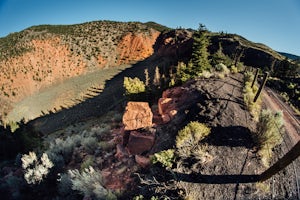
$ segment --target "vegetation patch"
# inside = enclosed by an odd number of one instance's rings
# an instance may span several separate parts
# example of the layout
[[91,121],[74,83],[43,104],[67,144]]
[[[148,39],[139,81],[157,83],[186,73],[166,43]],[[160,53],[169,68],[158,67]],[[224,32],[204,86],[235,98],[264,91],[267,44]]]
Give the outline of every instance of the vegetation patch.
[[283,119],[282,112],[278,112],[274,113],[269,110],[263,110],[260,115],[259,117],[259,121],[257,125],[257,132],[255,135],[255,139],[259,147],[258,154],[260,156],[263,163],[266,167],[268,167],[272,156],[272,151],[276,146],[281,144],[283,140],[282,135],[284,130],[283,127]]
[[244,96],[244,101],[247,108],[255,120],[258,120],[259,115],[261,108],[262,101],[260,97],[259,97],[257,101],[255,103],[254,100],[255,96],[258,90],[258,87],[255,82],[253,85],[254,77],[253,72],[247,71],[244,73],[244,90],[243,88]]
[[151,161],[153,164],[157,163],[161,163],[164,167],[171,168],[172,168],[173,164],[175,160],[175,150],[173,149],[169,149],[167,150],[166,150],[156,153],[151,157]]
[[138,98],[139,95],[146,92],[146,87],[143,81],[136,77],[134,78],[126,77],[125,76],[123,85],[125,89],[125,94],[129,99],[133,99]]
[[179,131],[177,136],[176,139],[176,146],[178,149],[186,147],[192,147],[198,144],[198,142],[205,138],[210,132],[210,128],[208,128],[205,124],[194,121],[186,125],[183,129]]
[[117,199],[115,195],[108,190],[103,187],[103,181],[101,173],[93,168],[94,167],[91,167],[84,169],[83,172],[79,172],[77,169],[68,171],[72,184],[72,189],[78,191],[82,194],[87,198],[98,199]]

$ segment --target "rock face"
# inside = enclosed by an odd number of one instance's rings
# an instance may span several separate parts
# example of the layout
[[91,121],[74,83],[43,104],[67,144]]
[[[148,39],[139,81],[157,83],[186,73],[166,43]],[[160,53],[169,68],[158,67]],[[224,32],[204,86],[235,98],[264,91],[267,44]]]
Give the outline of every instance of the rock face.
[[193,98],[189,95],[189,91],[182,87],[176,87],[167,90],[163,92],[162,96],[163,97],[159,99],[158,104],[158,111],[161,116],[162,122],[166,123],[173,119],[178,112],[178,110],[189,100]]
[[152,47],[160,33],[156,31],[152,30],[148,36],[144,34],[138,33],[137,34],[129,33],[123,37],[119,44],[118,45],[117,50],[119,54],[118,66],[119,65],[129,63],[133,61],[136,61],[141,60],[150,56],[154,51]]
[[125,107],[125,112],[123,116],[123,122],[125,130],[136,130],[140,128],[143,128],[152,126],[152,121],[153,115],[148,103],[146,102],[128,102],[126,108]]

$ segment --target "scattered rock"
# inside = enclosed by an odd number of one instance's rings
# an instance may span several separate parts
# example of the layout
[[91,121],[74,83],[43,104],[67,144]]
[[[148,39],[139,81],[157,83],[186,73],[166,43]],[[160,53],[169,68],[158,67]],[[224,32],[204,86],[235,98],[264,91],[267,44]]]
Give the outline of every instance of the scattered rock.
[[125,107],[125,112],[123,116],[123,122],[125,131],[126,130],[136,130],[140,128],[143,128],[152,126],[152,122],[153,114],[147,102],[128,102],[126,108]]
[[123,145],[119,144],[117,144],[116,147],[116,152],[115,156],[118,160],[122,160],[124,158],[128,156],[128,152],[126,150]]
[[144,168],[148,167],[150,164],[150,158],[143,156],[139,155],[135,155],[135,160],[137,164]]
[[131,131],[130,133],[128,142],[127,147],[128,152],[133,155],[139,155],[151,149],[154,143],[155,139],[155,135],[151,133],[141,133],[137,131]]

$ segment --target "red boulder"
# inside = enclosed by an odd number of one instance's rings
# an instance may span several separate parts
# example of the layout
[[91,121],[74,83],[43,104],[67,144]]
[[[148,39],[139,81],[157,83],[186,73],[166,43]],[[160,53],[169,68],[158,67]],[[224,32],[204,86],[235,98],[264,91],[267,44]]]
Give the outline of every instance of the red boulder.
[[128,102],[126,108],[125,107],[125,112],[123,116],[123,122],[125,131],[126,130],[136,130],[140,128],[143,128],[152,126],[152,122],[153,114],[147,102]]

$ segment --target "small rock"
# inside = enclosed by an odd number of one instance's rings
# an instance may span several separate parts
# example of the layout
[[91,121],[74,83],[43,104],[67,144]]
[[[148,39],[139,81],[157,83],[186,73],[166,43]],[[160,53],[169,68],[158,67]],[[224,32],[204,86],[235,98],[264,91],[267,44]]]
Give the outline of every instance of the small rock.
[[168,111],[170,112],[168,113],[171,119],[173,119],[177,113],[179,111],[175,110],[170,110],[172,111]]
[[150,158],[139,155],[135,155],[135,159],[136,163],[138,163],[141,167],[145,168],[149,166],[151,162],[150,163]]
[[124,145],[118,144],[116,146],[116,152],[115,156],[118,160],[122,160],[124,158],[128,156],[128,152],[126,150],[123,146]]
[[161,117],[161,118],[163,122],[164,123],[168,123],[171,119],[169,115],[167,114],[163,114]]

